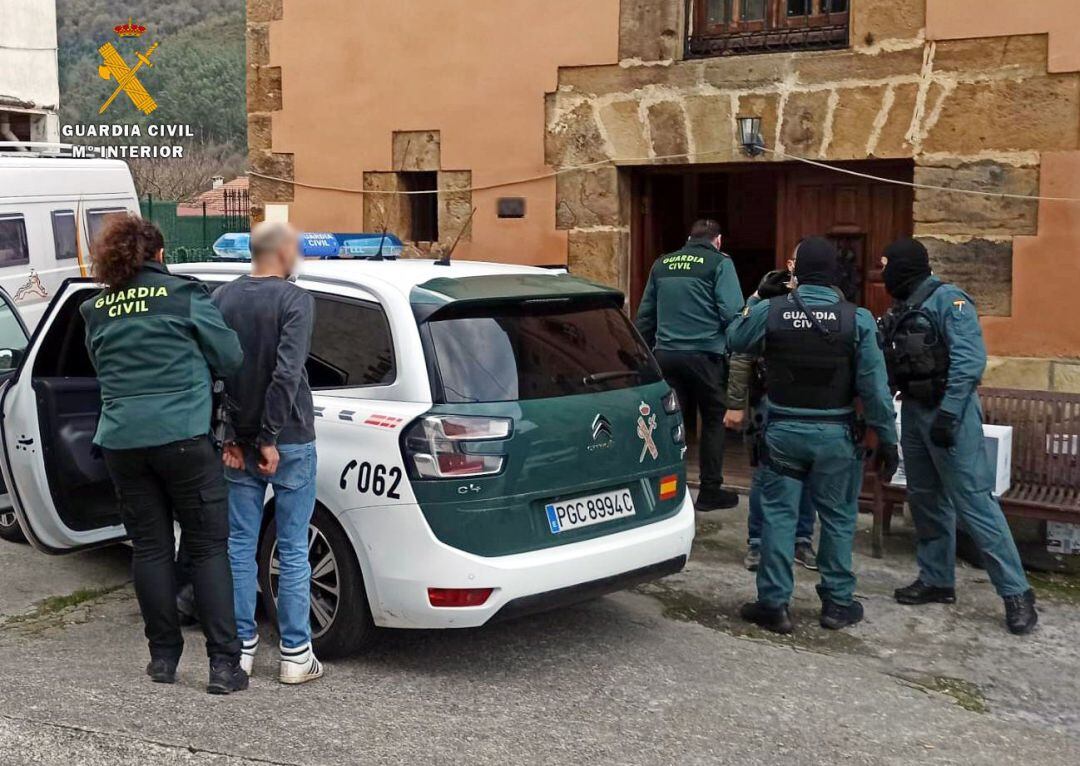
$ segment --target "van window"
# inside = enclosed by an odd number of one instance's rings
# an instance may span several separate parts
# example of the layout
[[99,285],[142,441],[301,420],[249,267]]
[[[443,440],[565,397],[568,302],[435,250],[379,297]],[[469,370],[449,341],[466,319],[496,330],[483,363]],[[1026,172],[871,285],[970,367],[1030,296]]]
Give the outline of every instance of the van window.
[[311,352],[306,364],[311,388],[318,389],[390,385],[396,378],[393,345],[388,321],[381,307],[375,304],[315,294],[316,312]]
[[23,215],[0,216],[0,267],[4,267],[29,263],[29,251],[25,221]]
[[86,216],[88,241],[93,243],[107,222],[110,216],[118,214],[123,214],[129,212],[124,208],[106,208],[102,209],[91,209],[87,211]]
[[619,309],[609,304],[556,301],[460,309],[447,318],[437,316],[428,323],[444,403],[495,402],[548,398],[606,391],[658,382],[662,377],[647,348]]
[[74,210],[52,211],[52,225],[56,258],[58,260],[72,259],[77,257],[77,243],[76,222]]

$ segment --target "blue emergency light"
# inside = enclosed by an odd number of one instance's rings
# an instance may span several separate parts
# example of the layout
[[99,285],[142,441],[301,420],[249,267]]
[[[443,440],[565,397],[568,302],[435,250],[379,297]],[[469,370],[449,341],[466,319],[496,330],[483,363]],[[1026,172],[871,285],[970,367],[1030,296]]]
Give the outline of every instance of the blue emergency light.
[[342,241],[341,258],[371,258],[378,255],[381,247],[382,257],[389,259],[395,259],[402,255],[403,249],[403,243],[396,235],[388,233],[384,234],[374,234],[367,233],[352,235]]
[[229,261],[243,261],[250,260],[250,233],[227,233],[220,236],[212,246],[213,252],[218,260]]
[[321,232],[304,232],[299,235],[301,254],[305,257],[316,257],[325,258],[338,256],[341,248],[340,244],[334,234]]

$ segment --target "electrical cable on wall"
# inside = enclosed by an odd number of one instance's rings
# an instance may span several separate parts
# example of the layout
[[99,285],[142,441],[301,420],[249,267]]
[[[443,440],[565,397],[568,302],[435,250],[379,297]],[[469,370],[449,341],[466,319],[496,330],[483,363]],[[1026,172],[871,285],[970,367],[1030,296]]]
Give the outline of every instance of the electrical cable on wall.
[[[308,183],[251,171],[249,175],[267,180],[309,189],[366,195],[396,195],[405,196],[429,194],[449,194],[479,192],[520,185],[605,166],[616,166],[615,161],[610,159],[559,169],[551,172],[514,180],[462,188],[410,191],[390,190],[368,190]],[[916,189],[994,198],[1033,201],[1080,203],[1080,198],[1017,194],[1004,192],[993,192],[905,181],[877,176],[790,154],[777,150],[760,147],[764,151],[780,158],[851,176],[883,183]],[[623,163],[638,165],[663,161],[683,159],[688,160],[722,153],[718,151],[689,153],[627,159]]]

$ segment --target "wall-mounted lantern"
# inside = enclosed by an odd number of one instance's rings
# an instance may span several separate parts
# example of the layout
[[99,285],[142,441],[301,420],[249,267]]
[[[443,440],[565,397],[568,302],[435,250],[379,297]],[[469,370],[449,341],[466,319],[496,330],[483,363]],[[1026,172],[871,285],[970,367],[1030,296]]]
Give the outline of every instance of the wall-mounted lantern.
[[764,140],[761,134],[761,125],[762,121],[760,117],[745,117],[741,116],[737,118],[740,144],[744,153],[750,157],[757,157],[764,153]]

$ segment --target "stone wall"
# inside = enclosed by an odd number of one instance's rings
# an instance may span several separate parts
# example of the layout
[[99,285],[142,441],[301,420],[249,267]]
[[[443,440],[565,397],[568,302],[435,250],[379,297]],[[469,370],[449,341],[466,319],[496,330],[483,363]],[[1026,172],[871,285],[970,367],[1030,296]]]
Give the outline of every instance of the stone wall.
[[[668,33],[677,24],[681,33],[683,0],[643,3],[638,0],[623,0],[619,64],[561,68],[558,88],[547,99],[547,161],[556,168],[590,167],[559,177],[557,227],[570,231],[570,263],[580,263],[588,276],[625,276],[629,255],[629,207],[619,203],[620,166],[666,163],[766,162],[800,157],[826,161],[889,158],[913,158],[917,184],[1019,194],[1038,192],[1041,151],[1080,149],[1080,73],[1049,74],[1045,34],[930,42],[924,36],[925,0],[859,0],[852,4],[851,48],[843,50],[682,60]],[[926,242],[938,272],[970,289],[985,315],[1008,315],[1011,311],[1013,238],[1037,231],[1038,204],[995,196],[965,196],[932,189],[915,191],[915,234]],[[735,136],[738,115],[762,116],[766,146],[775,152],[751,161],[741,153]]]
[[[294,158],[292,154],[272,152],[272,113],[282,110],[282,80],[280,67],[270,66],[269,23],[282,18],[283,0],[247,0],[247,23],[246,27],[247,61],[246,93],[247,97],[249,166],[252,171],[290,180],[294,178]],[[292,202],[294,193],[293,184],[272,181],[252,175],[250,181],[251,214],[254,223],[263,220],[266,203]]]

